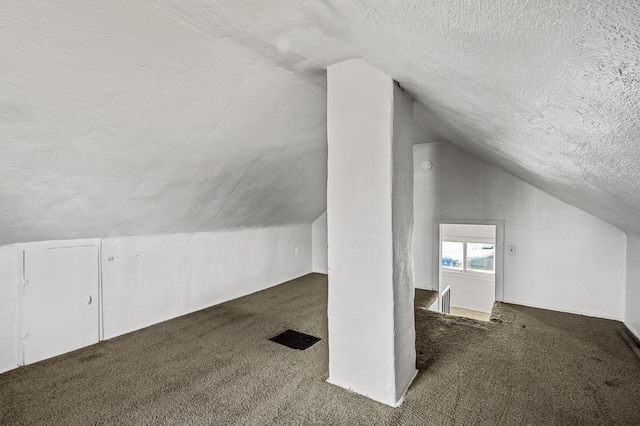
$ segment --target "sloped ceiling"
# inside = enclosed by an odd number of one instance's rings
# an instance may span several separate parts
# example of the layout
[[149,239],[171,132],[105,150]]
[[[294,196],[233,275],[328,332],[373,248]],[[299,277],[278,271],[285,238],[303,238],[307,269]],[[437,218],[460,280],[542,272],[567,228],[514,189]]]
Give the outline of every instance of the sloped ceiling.
[[211,230],[312,221],[326,208],[326,65],[359,56],[394,77],[421,104],[415,111],[428,139],[436,133],[567,202],[594,214],[627,231],[640,233],[640,4],[634,1],[408,1],[243,1],[163,0],[141,2],[9,1],[0,4],[0,244],[35,240]]

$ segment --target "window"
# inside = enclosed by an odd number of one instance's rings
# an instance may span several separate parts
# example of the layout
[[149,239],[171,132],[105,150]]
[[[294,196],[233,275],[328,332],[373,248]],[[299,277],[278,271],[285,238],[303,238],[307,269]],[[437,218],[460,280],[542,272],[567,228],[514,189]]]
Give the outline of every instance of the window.
[[466,245],[467,248],[466,253],[466,269],[472,271],[494,273],[495,271],[495,245],[487,243],[477,243],[467,242]]
[[464,256],[464,242],[442,241],[442,266],[448,269],[463,270]]
[[495,274],[495,244],[490,242],[464,241],[442,241],[442,265],[443,269],[454,271],[465,272]]

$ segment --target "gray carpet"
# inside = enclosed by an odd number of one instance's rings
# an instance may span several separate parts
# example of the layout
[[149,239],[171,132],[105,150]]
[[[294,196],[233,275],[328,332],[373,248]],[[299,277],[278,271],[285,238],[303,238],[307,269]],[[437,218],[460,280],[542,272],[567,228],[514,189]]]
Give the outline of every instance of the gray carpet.
[[[640,425],[640,362],[617,334],[618,322],[505,304],[496,304],[492,322],[480,322],[426,311],[434,293],[418,292],[416,299],[416,325],[419,374],[399,409],[390,408],[326,383],[328,364],[326,304],[327,300],[326,276],[313,274],[267,290],[55,358],[0,375],[0,424],[90,424],[219,425],[307,424],[506,425]],[[324,339],[304,351],[292,350],[267,339],[289,328]]]

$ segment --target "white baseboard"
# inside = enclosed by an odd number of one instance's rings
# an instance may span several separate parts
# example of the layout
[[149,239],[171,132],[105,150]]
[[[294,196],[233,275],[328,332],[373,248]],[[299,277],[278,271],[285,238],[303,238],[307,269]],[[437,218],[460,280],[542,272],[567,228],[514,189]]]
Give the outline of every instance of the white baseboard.
[[265,290],[308,275],[313,272],[308,271],[298,275],[278,282],[265,284],[255,289],[241,292],[231,297],[215,301],[214,303],[206,304],[185,310],[175,315],[169,316],[156,321],[150,322],[140,326],[136,326],[116,333],[104,335],[102,340],[109,340],[120,336],[138,331],[152,326],[200,311],[206,309],[229,302],[236,299],[240,298]]
[[638,341],[640,341],[640,334],[632,325],[625,321],[624,323],[628,330],[632,332]]
[[0,369],[0,374],[2,374],[4,373],[15,369],[19,367],[18,366],[17,364],[8,368],[6,368]]
[[[222,300],[210,305],[206,305],[182,312],[178,315],[163,319],[159,321],[147,324],[141,327],[134,328],[112,336],[104,337],[100,341],[111,339],[126,334],[132,333],[157,324],[177,318],[215,306],[252,294],[274,287],[310,274],[312,272],[306,272],[297,276],[274,283],[265,284],[259,288],[247,292],[243,292],[230,298]],[[19,367],[20,366],[16,365],[11,367],[2,369],[0,367],[0,374],[7,372]]]

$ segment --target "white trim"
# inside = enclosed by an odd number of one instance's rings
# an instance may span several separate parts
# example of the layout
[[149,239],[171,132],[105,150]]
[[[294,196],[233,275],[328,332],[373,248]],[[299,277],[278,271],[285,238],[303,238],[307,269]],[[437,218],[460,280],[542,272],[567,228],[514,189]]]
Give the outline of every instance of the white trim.
[[441,236],[441,225],[447,224],[494,225],[496,229],[495,242],[495,291],[494,300],[499,302],[504,301],[504,290],[505,286],[504,279],[504,262],[505,220],[469,220],[447,219],[434,219],[433,224],[433,261],[432,274],[433,290],[438,291],[438,312],[442,311],[441,307],[440,286],[442,279],[441,257],[442,257],[440,240]]
[[102,239],[100,239],[98,245],[98,292],[97,297],[98,301],[98,342],[103,341],[104,339],[104,316],[103,297],[103,280],[102,273],[103,275],[102,254]]
[[[463,242],[463,243],[467,242],[476,243],[495,244],[495,238],[470,237],[452,236],[450,237],[443,237],[442,241],[445,242]],[[444,223],[447,224],[449,223]]]
[[13,366],[5,369],[0,369],[0,374],[2,374],[15,369],[19,368],[19,366],[17,364]]
[[[102,238],[93,238],[91,239],[63,240],[53,240],[14,244],[14,248],[16,256],[16,285],[25,279],[25,253],[28,251],[83,247],[96,247],[98,254],[96,259],[98,267],[98,292],[97,296],[98,310],[98,342],[104,340],[104,332],[102,286],[102,260],[101,256]],[[16,331],[16,357],[18,366],[25,366],[25,344],[24,339],[17,338],[24,333],[25,304],[24,303],[26,290],[24,286],[19,286],[22,288],[18,290],[17,322]]]
[[36,250],[46,249],[65,248],[89,246],[99,246],[102,240],[101,238],[92,238],[88,239],[60,240],[39,241],[35,242],[19,243],[14,246],[15,251]]
[[503,302],[505,303],[522,306],[540,309],[550,310],[556,312],[566,313],[585,316],[596,318],[600,318],[614,320],[618,321],[623,322],[623,318],[618,317],[592,313],[583,312],[583,311],[568,310],[564,308],[553,307],[541,305],[527,303],[523,303],[518,301],[508,300],[504,299]]
[[443,266],[442,268],[443,275],[447,275],[451,277],[461,278],[465,279],[474,280],[488,281],[493,282],[495,281],[495,272],[480,272],[469,270],[464,271],[462,270],[449,269]]
[[24,286],[19,285],[25,278],[25,273],[24,250],[15,251],[16,257],[16,284],[18,287],[17,312],[15,336],[16,342],[16,362],[17,366],[21,366],[25,365],[24,350],[24,339],[17,338],[24,333],[24,315],[25,305],[24,303],[26,290]]
[[632,332],[636,338],[637,339],[640,341],[640,332],[634,328],[631,324],[626,321],[623,321],[624,325],[626,326],[628,330]]

